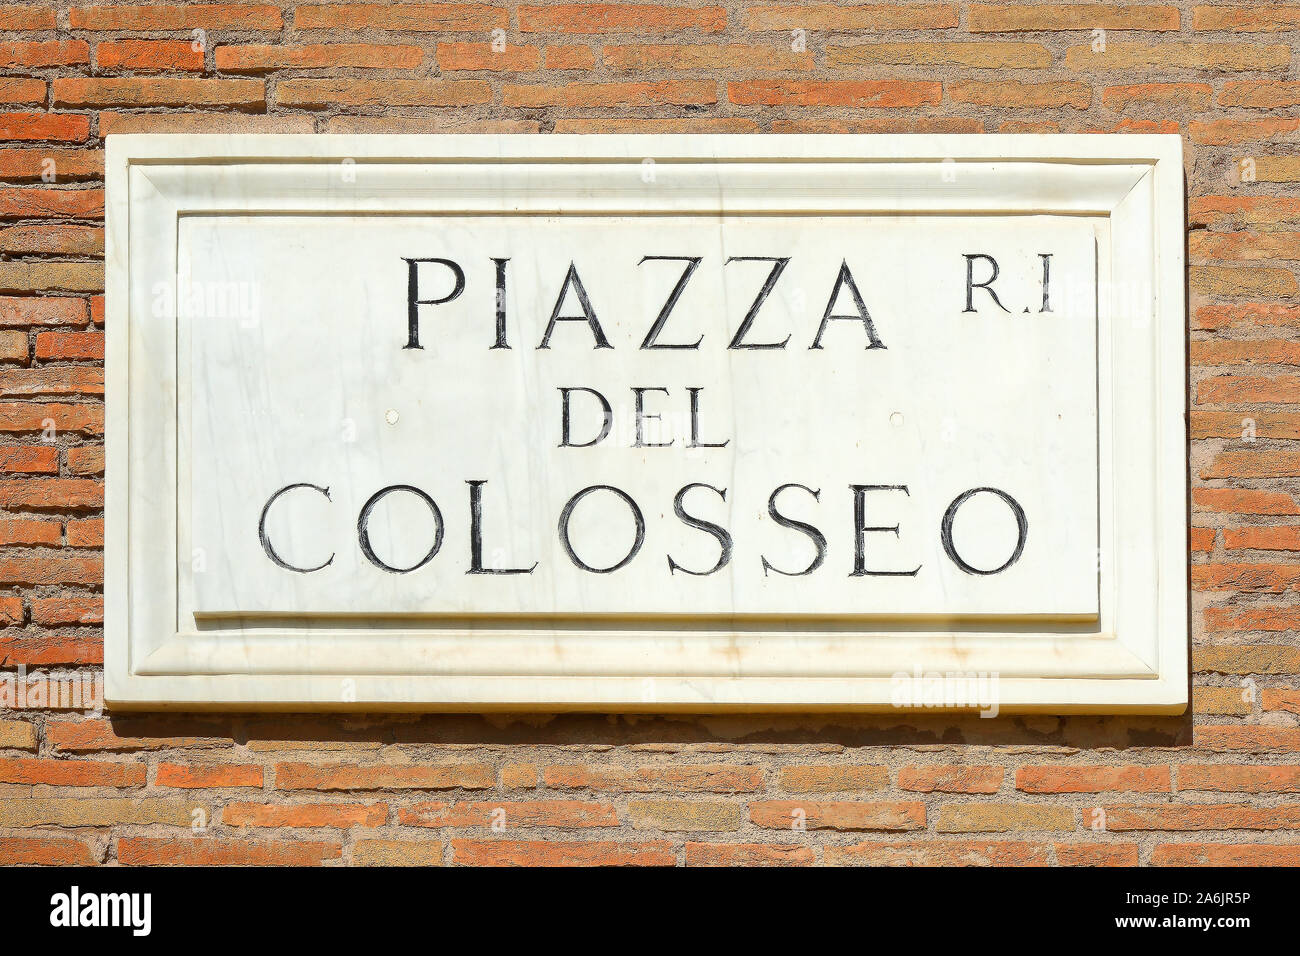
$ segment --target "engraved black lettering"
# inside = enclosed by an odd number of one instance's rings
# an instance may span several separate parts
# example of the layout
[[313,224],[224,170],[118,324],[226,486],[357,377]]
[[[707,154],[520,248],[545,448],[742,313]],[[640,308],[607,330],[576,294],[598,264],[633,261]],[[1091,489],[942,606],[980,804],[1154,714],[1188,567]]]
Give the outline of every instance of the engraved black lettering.
[[272,562],[283,569],[305,574],[320,570],[332,563],[335,556],[333,552],[326,561],[314,567],[301,567],[290,564],[279,555],[269,538],[266,528],[267,517],[273,504],[283,495],[298,488],[309,488],[323,495],[327,500],[331,500],[329,488],[303,482],[288,485],[275,492],[267,501],[261,513],[258,526],[259,540],[264,551]]
[[[941,542],[947,556],[965,573],[984,576],[996,574],[1006,570],[1018,561],[1023,552],[1027,538],[1027,520],[1025,512],[1019,502],[1006,492],[993,487],[982,487],[968,490],[957,497],[948,507],[941,522]],[[968,563],[957,553],[952,536],[952,527],[958,511],[967,500],[979,493],[992,493],[1005,502],[1017,521],[1017,542],[1010,557],[999,567],[987,570],[976,568]]]
[[677,517],[689,527],[706,532],[717,540],[720,550],[719,558],[713,567],[706,571],[693,571],[678,564],[671,556],[667,556],[668,565],[671,574],[679,570],[686,574],[696,576],[710,576],[730,564],[733,548],[733,538],[726,529],[715,523],[687,514],[684,505],[684,499],[687,493],[695,488],[705,488],[715,493],[725,502],[726,498],[726,489],[720,489],[705,483],[696,482],[686,485],[679,490],[674,498],[674,511]]
[[638,265],[651,261],[676,261],[688,263],[640,346],[641,349],[698,349],[703,337],[702,333],[693,344],[671,343],[659,343],[657,339],[674,308],[677,304],[688,282],[702,261],[701,257],[675,256],[644,256]]
[[509,568],[501,569],[487,568],[483,567],[482,520],[482,489],[487,480],[466,480],[470,487],[471,539],[471,565],[468,574],[494,574],[499,575],[530,574],[538,567],[538,562],[527,568]]
[[827,549],[827,540],[818,528],[808,523],[784,516],[777,508],[777,498],[785,489],[797,488],[811,495],[815,501],[820,501],[820,492],[797,483],[787,483],[776,488],[769,497],[768,514],[777,525],[804,533],[812,542],[816,550],[816,555],[810,564],[802,571],[784,571],[771,564],[765,556],[760,556],[765,577],[769,571],[785,576],[803,576],[812,573],[822,566],[825,560]]
[[910,496],[907,485],[850,485],[854,499],[854,529],[855,547],[854,568],[850,576],[914,576],[920,571],[920,565],[911,571],[897,570],[871,570],[866,568],[865,537],[867,532],[892,532],[897,539],[899,535],[899,526],[866,526],[865,503],[866,491],[900,491]]
[[[847,261],[843,260],[837,278],[830,294],[820,326],[810,349],[822,349],[821,339],[830,321],[837,320],[859,321],[863,324],[868,340],[867,349],[887,348],[878,336],[873,322],[860,292],[847,265]],[[854,305],[857,311],[857,315],[838,315],[832,314],[836,302],[843,287],[847,287],[852,297]]]
[[[364,505],[358,517],[357,528],[359,545],[366,558],[377,567],[390,573],[405,574],[424,566],[436,556],[442,544],[444,533],[444,524],[441,512],[432,498],[423,491],[411,485],[390,485],[373,494]],[[407,568],[400,568],[388,564],[378,557],[372,548],[369,533],[369,524],[373,510],[384,497],[400,491],[413,494],[425,503],[435,520],[436,530],[433,543],[426,555],[413,565]]]
[[[442,258],[403,258],[408,265],[407,299],[408,341],[403,349],[422,349],[419,340],[419,330],[418,307],[422,305],[435,305],[447,303],[459,297],[465,288],[465,276],[461,267],[454,261]],[[426,299],[419,299],[419,278],[418,263],[434,263],[445,266],[451,270],[454,281],[452,292],[442,298]]]
[[[594,349],[606,349],[613,348],[607,339],[589,299],[587,292],[578,275],[575,264],[571,260],[566,276],[556,300],[549,322],[538,349],[550,349],[550,340],[557,322],[566,321],[585,322],[591,330],[595,342]],[[582,315],[561,316],[560,312],[563,306],[567,291],[572,288],[582,309]]]
[[[643,514],[633,499],[625,492],[615,487],[607,485],[594,485],[583,489],[576,494],[566,503],[559,518],[558,529],[561,542],[568,556],[575,566],[588,572],[601,574],[612,573],[627,565],[637,555],[644,543],[646,527]],[[630,549],[624,558],[609,567],[599,568],[586,564],[575,552],[569,534],[569,525],[573,512],[582,499],[598,491],[606,491],[615,495],[625,502],[634,518],[636,529],[635,539]]]
[[[992,284],[999,276],[1000,270],[996,261],[991,255],[983,254],[965,254],[966,264],[966,307],[962,313],[976,312],[973,303],[974,290],[978,288],[985,290],[1002,311],[1010,313],[1002,303],[993,289]],[[984,282],[974,283],[974,263],[976,259],[985,260],[991,267],[991,275]]]
[[790,338],[789,334],[782,342],[769,343],[747,343],[742,340],[748,334],[761,308],[773,290],[778,280],[790,261],[789,257],[734,256],[727,259],[725,263],[759,261],[773,263],[772,269],[746,315],[728,346],[729,349],[784,349]]

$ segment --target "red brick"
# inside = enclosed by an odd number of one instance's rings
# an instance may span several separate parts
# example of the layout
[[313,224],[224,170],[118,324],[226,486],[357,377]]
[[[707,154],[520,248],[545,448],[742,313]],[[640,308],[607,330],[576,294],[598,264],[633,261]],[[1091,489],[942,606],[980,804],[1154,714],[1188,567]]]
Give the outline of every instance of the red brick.
[[89,137],[90,124],[88,116],[80,115],[38,113],[0,113],[0,140],[85,142]]
[[1193,29],[1200,31],[1264,32],[1288,31],[1300,29],[1300,6],[1290,5],[1262,5],[1258,6],[1199,6],[1193,9]]
[[1206,479],[1221,478],[1252,478],[1295,477],[1300,476],[1300,453],[1285,451],[1262,450],[1258,451],[1230,451],[1217,454],[1209,465],[1201,470],[1201,477]]
[[103,406],[92,404],[66,404],[58,403],[44,404],[0,401],[0,433],[20,433],[43,432],[51,428],[58,432],[76,432],[89,435],[102,435],[104,427]]
[[1292,497],[1282,492],[1228,488],[1192,488],[1193,510],[1234,514],[1293,515],[1300,514],[1300,507]]
[[[1224,297],[1285,297],[1296,293],[1297,287],[1295,275],[1287,269],[1279,268],[1208,266],[1193,266],[1188,269],[1189,287],[1193,293]],[[1194,364],[1211,364],[1207,359],[1204,363],[1197,356],[1197,352],[1208,353],[1233,350],[1249,355],[1249,349],[1241,343],[1226,341],[1193,341],[1191,345]]]
[[244,764],[180,764],[164,762],[158,765],[155,786],[194,789],[261,788],[264,783],[264,771],[260,766]]
[[1291,844],[1278,846],[1254,844],[1206,844],[1181,842],[1155,846],[1150,863],[1156,866],[1278,867],[1300,867],[1300,844]]
[[0,6],[0,30],[13,31],[25,31],[52,30],[56,28],[55,9],[42,9],[33,4]]
[[[1108,831],[1161,830],[1178,831],[1247,829],[1268,830],[1289,830],[1300,829],[1300,805],[1276,805],[1265,807],[1255,807],[1238,804],[1198,804],[1165,804],[1149,806],[1118,805],[1105,808],[1105,824]],[[1092,812],[1085,810],[1085,818]]]
[[828,45],[825,52],[827,66],[833,69],[850,69],[896,65],[936,68],[1019,69],[1038,69],[1050,66],[1053,58],[1051,51],[1040,43],[988,41],[962,42],[911,42],[865,43],[848,46]]
[[[279,133],[314,133],[314,119],[305,115],[263,115],[205,111],[189,113],[175,112],[155,112],[141,113],[105,111],[99,113],[99,131],[101,136],[131,133],[156,133],[179,134],[197,133],[254,134]],[[102,311],[95,324],[102,324]]]
[[1192,713],[1199,715],[1234,715],[1243,716],[1253,713],[1255,692],[1245,687],[1227,687],[1193,686],[1192,690]]
[[87,317],[87,307],[84,299],[65,297],[40,298],[0,296],[0,327],[85,324]]
[[422,63],[425,54],[419,47],[407,45],[332,43],[325,44],[283,45],[279,44],[223,45],[216,48],[214,58],[216,70],[224,72],[257,73],[288,69],[414,69]]
[[436,55],[439,68],[445,71],[479,71],[530,72],[538,70],[541,64],[541,51],[535,46],[508,45],[498,50],[489,43],[456,42],[438,44]]
[[1070,30],[1161,31],[1177,31],[1180,27],[1180,16],[1177,7],[1168,5],[1132,5],[1124,3],[1019,4],[1013,5],[975,3],[968,7],[968,29],[973,32],[1050,32]]
[[1270,260],[1291,260],[1300,259],[1300,232],[1270,232],[1266,233],[1240,232],[1223,233],[1198,230],[1189,235],[1189,255],[1195,259],[1238,261]]
[[[31,637],[0,637],[0,663],[7,667],[22,665],[26,667],[87,664],[99,664],[103,662],[103,651],[102,640],[99,636],[44,634]],[[0,583],[10,583],[7,577],[0,573]],[[56,580],[47,582],[18,582],[23,583],[62,583]],[[87,583],[82,580],[71,583]]]
[[204,53],[196,49],[191,41],[133,40],[101,41],[95,49],[96,64],[99,70],[148,72],[163,71],[202,71],[204,67]]
[[482,827],[495,826],[509,829],[519,827],[550,827],[570,829],[582,829],[598,827],[616,827],[620,824],[613,804],[568,800],[545,800],[520,802],[458,802],[454,804],[439,802],[424,802],[398,808],[397,822],[403,825],[426,827]]
[[1106,124],[1086,127],[1080,132],[1093,134],[1110,133],[1133,134],[1178,134],[1181,130],[1178,120],[1169,119],[1146,119],[1127,117],[1112,125]]
[[1300,750],[1300,728],[1285,727],[1230,725],[1202,725],[1194,727],[1193,740],[1194,745],[1197,749],[1235,752],[1264,752],[1281,751],[1286,752]]
[[103,446],[81,446],[67,448],[66,459],[69,471],[77,475],[99,475],[104,473],[104,458],[105,450]]
[[1300,221],[1300,198],[1260,196],[1205,196],[1188,198],[1188,217],[1190,225],[1221,229],[1237,229],[1255,225],[1266,225],[1291,221]]
[[814,854],[811,847],[795,844],[752,844],[687,842],[685,846],[685,862],[687,866],[718,867],[787,866],[810,866],[814,864]]
[[1276,550],[1293,551],[1300,550],[1300,526],[1294,525],[1285,526],[1255,526],[1224,529],[1224,547],[1229,550]]
[[56,838],[0,837],[0,865],[33,866],[78,866],[93,865],[98,862],[90,846],[83,840]]
[[938,3],[900,4],[854,4],[849,5],[827,4],[792,4],[750,7],[745,14],[744,27],[750,31],[792,31],[796,29],[841,33],[861,31],[870,33],[894,30],[932,30],[956,28],[959,24],[958,9],[955,5]]
[[780,801],[757,801],[750,804],[750,819],[755,825],[770,829],[799,830],[803,829],[814,830],[826,829],[844,831],[876,830],[893,832],[924,829],[926,822],[925,804],[917,802],[868,802],[797,800]]
[[595,67],[595,55],[589,47],[583,46],[566,46],[546,46],[544,59],[545,65],[548,69],[566,69],[589,70]]
[[1192,552],[1209,553],[1213,551],[1217,530],[1212,528],[1202,528],[1194,527],[1189,529],[1189,547]]
[[25,474],[58,473],[58,448],[46,445],[11,445],[0,447],[0,472]]
[[1290,64],[1290,47],[1279,44],[1266,45],[1238,42],[1176,42],[1165,40],[1155,43],[1139,43],[1108,41],[1103,50],[1094,50],[1091,45],[1074,46],[1066,51],[1065,64],[1067,68],[1086,71],[1125,72],[1184,70],[1196,71],[1203,75],[1207,71],[1248,71],[1285,70]]
[[21,626],[24,621],[23,603],[21,597],[11,596],[0,596],[0,627]]
[[342,828],[382,826],[387,820],[388,808],[383,804],[328,803],[324,804],[282,804],[237,802],[226,805],[221,812],[221,822],[227,826],[242,827]]
[[600,117],[596,118],[561,118],[556,120],[554,131],[560,133],[720,133],[758,132],[760,127],[754,120],[742,117],[627,118]]
[[308,108],[336,108],[341,105],[382,107],[393,105],[428,106],[460,106],[491,102],[492,87],[483,80],[457,80],[453,81],[424,79],[406,80],[314,79],[281,80],[277,88],[277,104]]
[[1053,121],[1001,121],[998,126],[998,133],[1057,133],[1061,131],[1060,124]]
[[1041,765],[1020,767],[1016,772],[1015,783],[1017,789],[1025,792],[1045,794],[1056,793],[1120,792],[1168,792],[1171,788],[1169,767]]
[[198,838],[166,838],[124,837],[117,840],[117,860],[124,865],[179,866],[310,866],[341,858],[342,845],[335,842],[301,841],[252,841]]
[[486,33],[495,28],[509,27],[509,14],[503,7],[474,3],[388,4],[344,4],[298,6],[295,10],[295,25],[298,30],[326,29],[360,31],[373,30],[393,30],[415,32],[463,32]]
[[0,103],[16,105],[44,105],[46,97],[46,85],[43,79],[20,78],[14,77],[0,77]]
[[1057,803],[1025,802],[971,802],[967,803],[948,803],[940,806],[936,826],[936,832],[1001,832],[1024,831],[1066,831],[1075,829],[1075,811],[1073,807]]
[[57,366],[40,368],[0,368],[0,397],[15,398],[27,398],[39,396],[60,396],[81,395],[102,396],[104,392],[103,368],[82,366],[68,367]]
[[1264,711],[1278,711],[1295,714],[1300,714],[1300,691],[1276,688],[1264,688],[1261,697],[1261,706]]
[[70,520],[67,525],[67,543],[70,548],[102,548],[104,544],[104,524],[103,519],[97,519]]
[[58,546],[61,542],[62,534],[60,522],[15,518],[2,518],[0,522],[0,546]]
[[674,81],[655,82],[599,83],[574,82],[561,85],[531,84],[505,84],[502,93],[504,106],[533,107],[553,106],[574,108],[589,107],[651,107],[665,105],[698,105],[715,103],[717,99],[716,85],[710,81]]
[[1290,81],[1239,81],[1224,83],[1218,99],[1218,104],[1222,106],[1273,109],[1282,109],[1300,105],[1300,82]]
[[326,791],[340,790],[361,791],[365,790],[486,789],[496,786],[495,773],[485,764],[472,764],[362,766],[339,764],[280,763],[275,766],[275,788],[285,790],[308,789]]
[[459,111],[452,114],[423,113],[416,115],[393,116],[389,115],[357,115],[335,116],[325,119],[325,131],[329,133],[354,134],[387,134],[470,133],[474,134],[537,133],[541,131],[541,122],[536,119],[479,120],[467,115],[459,115]]
[[0,555],[0,585],[96,585],[102,582],[103,568],[102,558],[98,555],[88,554],[66,555],[46,552],[38,554],[24,555],[6,554]]
[[[32,255],[98,256],[103,254],[103,227],[69,224],[21,223],[16,225],[0,228],[0,251],[12,255]],[[0,164],[4,156],[0,153]]]
[[103,620],[103,607],[102,598],[96,595],[85,596],[64,596],[32,599],[31,605],[32,623],[46,626],[54,626],[74,624],[101,624]]
[[1103,91],[1102,102],[1108,109],[1122,112],[1132,106],[1158,106],[1164,109],[1199,111],[1208,108],[1212,95],[1212,86],[1204,83],[1148,83],[1108,87]]
[[14,479],[0,480],[0,507],[36,509],[99,508],[103,506],[103,487],[101,483],[92,479],[72,478],[40,478],[36,479]]
[[1178,787],[1180,791],[1251,792],[1300,792],[1300,766],[1288,765],[1256,765],[1252,766],[1217,764],[1184,764],[1178,766]]
[[801,765],[781,767],[778,776],[779,785],[782,790],[795,793],[861,791],[882,789],[889,787],[889,772],[887,767],[880,765],[865,765],[834,764],[830,765]]
[[36,336],[35,357],[43,361],[96,360],[102,361],[104,357],[104,334],[99,332],[41,332]]
[[826,846],[823,852],[825,865],[838,866],[1046,866],[1050,864],[1049,846],[1042,844],[1013,841],[933,840],[899,842],[889,841],[871,842],[847,846]]
[[381,839],[358,839],[353,845],[351,859],[352,866],[401,866],[410,867],[443,865],[444,845],[441,840]]
[[749,70],[773,71],[808,70],[813,66],[813,55],[808,52],[795,53],[787,48],[744,44],[689,43],[683,44],[610,45],[604,48],[604,62],[614,70],[720,71]]
[[[1238,441],[1256,439],[1300,439],[1300,413],[1264,411],[1210,411],[1197,408],[1191,412],[1189,423],[1191,438],[1229,438]],[[1203,477],[1234,477],[1234,468],[1273,467],[1279,464],[1278,454],[1285,462],[1285,453],[1260,452],[1226,453],[1216,457],[1209,468],[1202,470]]]
[[554,789],[582,789],[623,791],[639,793],[654,792],[698,792],[737,793],[758,791],[763,785],[762,772],[756,767],[732,765],[679,765],[674,766],[625,768],[616,766],[576,765],[559,765],[546,767],[543,771],[543,786]]
[[1290,375],[1266,377],[1253,377],[1220,375],[1201,380],[1197,388],[1197,402],[1201,404],[1228,403],[1300,403],[1300,375]]
[[1058,108],[1069,106],[1078,109],[1085,109],[1091,104],[1093,96],[1092,88],[1088,84],[1076,82],[1027,83],[1009,80],[987,81],[960,80],[947,83],[949,99],[954,103],[969,103],[977,105],[1008,108]]
[[583,841],[524,841],[481,839],[452,840],[453,863],[459,865],[492,866],[676,866],[676,854],[668,841],[660,840],[641,842]]
[[1289,140],[1300,127],[1300,119],[1278,118],[1260,119],[1224,119],[1209,121],[1191,121],[1188,128],[1191,142],[1204,145],[1226,145],[1275,141],[1280,138]]
[[32,758],[0,758],[0,783],[73,787],[102,787],[119,788],[145,786],[147,770],[143,764],[105,761]]
[[906,114],[858,119],[774,119],[771,124],[771,132],[780,133],[979,133],[984,131],[983,124],[979,120],[961,117],[913,117]]
[[1284,674],[1300,672],[1300,647],[1274,644],[1254,644],[1250,645],[1219,645],[1194,647],[1192,657],[1193,669],[1199,672],[1212,672],[1228,674]]
[[837,106],[894,108],[936,105],[940,102],[942,87],[939,82],[889,80],[863,81],[754,80],[727,83],[729,101],[739,105],[758,105]]
[[37,68],[84,65],[89,63],[89,44],[83,40],[60,40],[12,41],[0,43],[0,68],[10,69]]
[[154,750],[202,747],[229,746],[231,741],[227,739],[194,735],[176,736],[141,737],[117,734],[110,720],[48,721],[44,737],[55,753],[75,753]]
[[103,216],[104,190],[95,188],[0,187],[0,218],[99,218]]
[[280,30],[283,23],[280,9],[268,4],[245,4],[195,3],[163,5],[135,5],[113,4],[72,8],[69,12],[69,23],[72,28],[100,31],[175,31],[199,29],[246,30],[267,32]]
[[634,3],[590,3],[586,4],[559,4],[547,6],[522,5],[517,9],[519,28],[522,32],[549,33],[560,35],[627,33],[647,33],[660,34],[677,32],[710,33],[725,29],[727,16],[724,8],[715,6],[692,7]]
[[898,787],[903,790],[926,792],[967,793],[995,793],[1002,784],[1004,768],[992,766],[942,765],[923,766],[906,766],[899,770]]
[[1213,631],[1277,631],[1300,630],[1300,610],[1289,606],[1252,605],[1243,607],[1209,607],[1204,610],[1207,628]]
[[1054,847],[1058,864],[1062,866],[1098,866],[1131,867],[1139,865],[1139,847],[1131,843],[1055,843]]
[[53,80],[53,93],[56,106],[78,108],[116,106],[228,106],[248,108],[264,106],[264,85],[262,80],[235,79],[141,77],[66,77]]

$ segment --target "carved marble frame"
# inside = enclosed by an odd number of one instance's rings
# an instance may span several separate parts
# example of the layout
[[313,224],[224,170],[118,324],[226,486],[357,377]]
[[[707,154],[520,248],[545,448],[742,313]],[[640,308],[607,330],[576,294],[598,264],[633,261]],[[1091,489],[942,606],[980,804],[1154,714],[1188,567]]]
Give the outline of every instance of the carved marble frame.
[[[506,136],[120,135],[107,143],[105,672],[107,702],[112,709],[247,710],[734,712],[894,710],[899,674],[997,674],[1001,712],[1180,713],[1188,703],[1188,613],[1184,195],[1181,142],[1176,135],[998,135]],[[179,217],[260,212],[324,215],[341,211],[632,214],[986,214],[1099,216],[1098,379],[1099,389],[1100,617],[1092,622],[1025,617],[992,622],[935,619],[457,619],[349,617],[201,619],[188,611],[188,382],[177,369],[188,342],[184,316],[155,313],[152,287],[175,273]]]

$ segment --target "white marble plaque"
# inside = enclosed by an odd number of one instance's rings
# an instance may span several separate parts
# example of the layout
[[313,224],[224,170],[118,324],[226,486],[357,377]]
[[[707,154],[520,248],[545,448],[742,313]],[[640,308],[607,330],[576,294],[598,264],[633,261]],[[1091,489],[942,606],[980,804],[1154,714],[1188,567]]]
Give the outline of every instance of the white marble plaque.
[[1180,709],[1185,703],[1181,177],[1176,137],[122,137],[109,140],[108,699],[119,706],[750,710],[921,707],[924,675],[977,675],[988,699],[939,702],[982,709]]

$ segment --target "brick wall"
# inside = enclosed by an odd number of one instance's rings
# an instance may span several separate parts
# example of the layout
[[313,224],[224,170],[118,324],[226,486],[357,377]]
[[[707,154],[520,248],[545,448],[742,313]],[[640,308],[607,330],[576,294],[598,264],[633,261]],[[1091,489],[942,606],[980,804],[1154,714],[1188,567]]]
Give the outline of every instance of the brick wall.
[[79,863],[733,863],[1300,864],[1300,307],[1295,303],[1300,238],[1300,6],[1259,4],[744,4],[232,4],[75,6],[0,4],[0,227],[0,674],[93,673],[102,660],[103,137],[122,131],[382,132],[807,131],[877,132],[1174,131],[1184,136],[1189,187],[1193,713],[1183,717],[728,716],[700,718],[587,716],[98,716],[8,696],[0,721],[0,863]]

